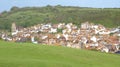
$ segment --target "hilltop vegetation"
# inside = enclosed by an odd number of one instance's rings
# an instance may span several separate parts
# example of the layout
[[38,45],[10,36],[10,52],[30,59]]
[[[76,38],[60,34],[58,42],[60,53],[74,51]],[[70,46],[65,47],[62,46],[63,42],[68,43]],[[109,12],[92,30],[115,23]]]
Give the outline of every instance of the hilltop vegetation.
[[0,67],[118,67],[120,66],[119,61],[120,63],[120,57],[119,55],[109,54],[97,52],[84,50],[68,48],[64,47],[53,46],[39,45],[32,44],[28,43],[12,43],[8,42],[0,41]]
[[0,15],[0,29],[9,30],[10,30],[11,24],[11,23],[15,22],[18,25],[24,27],[26,27],[41,23],[69,23],[71,22],[79,26],[80,26],[81,22],[83,22],[87,21],[92,22],[96,24],[100,24],[104,25],[108,27],[115,27],[120,26],[120,9],[118,8],[104,8],[106,9],[99,8],[95,8],[79,7],[63,6],[58,5],[56,6],[51,6],[49,5],[45,7],[27,7],[23,8],[15,7],[11,8],[11,10],[7,12],[7,11],[2,12]]

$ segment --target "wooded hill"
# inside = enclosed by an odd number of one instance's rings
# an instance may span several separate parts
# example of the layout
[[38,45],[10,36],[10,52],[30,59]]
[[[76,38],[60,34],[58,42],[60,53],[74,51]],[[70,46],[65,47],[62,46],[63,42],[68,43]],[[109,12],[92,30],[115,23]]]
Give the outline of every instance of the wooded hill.
[[81,7],[65,6],[58,5],[56,6],[52,6],[48,5],[44,7],[26,7],[22,8],[16,7],[12,7],[10,11],[5,11],[0,14],[0,29],[7,30],[11,31],[10,30],[11,26],[11,23],[15,22],[18,25],[24,27],[26,27],[41,23],[72,23],[78,25],[79,27],[81,23],[84,22],[88,21],[96,24],[101,24],[106,26],[107,27],[113,28],[114,27],[120,26],[120,8],[103,8],[105,9],[99,8],[93,8]]

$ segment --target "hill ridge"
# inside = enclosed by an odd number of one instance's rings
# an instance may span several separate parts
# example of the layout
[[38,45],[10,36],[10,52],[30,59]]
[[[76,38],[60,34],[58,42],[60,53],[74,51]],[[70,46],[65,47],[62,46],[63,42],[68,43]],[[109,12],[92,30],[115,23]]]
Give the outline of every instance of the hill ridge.
[[21,26],[26,27],[34,25],[41,23],[63,23],[61,22],[66,23],[71,23],[71,22],[79,26],[82,22],[88,21],[92,22],[96,24],[101,24],[106,26],[107,27],[113,27],[111,28],[115,27],[120,26],[120,9],[118,8],[107,8],[103,9],[99,8],[90,8],[80,7],[64,6],[53,6],[47,5],[49,6],[41,7],[27,7],[23,8],[15,7],[11,8],[11,10],[7,12],[7,11],[2,12],[0,16],[0,29],[9,30],[10,30],[10,26],[13,22],[17,23],[17,25]]

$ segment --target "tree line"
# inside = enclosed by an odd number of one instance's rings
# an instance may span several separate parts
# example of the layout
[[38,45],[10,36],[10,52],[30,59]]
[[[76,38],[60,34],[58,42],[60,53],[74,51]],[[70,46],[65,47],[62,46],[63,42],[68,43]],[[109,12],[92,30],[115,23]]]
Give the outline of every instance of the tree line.
[[114,27],[120,26],[120,9],[118,8],[103,8],[105,9],[99,8],[95,8],[81,7],[65,6],[63,6],[59,5],[55,6],[48,5],[44,7],[26,7],[22,8],[16,7],[17,6],[12,7],[10,11],[3,11],[0,15],[0,30],[9,30],[10,32],[11,25],[14,21],[18,26],[27,27],[37,24],[42,23],[73,23],[79,26],[80,26],[81,23],[87,21],[97,24],[101,24],[106,26],[107,27],[113,28]]

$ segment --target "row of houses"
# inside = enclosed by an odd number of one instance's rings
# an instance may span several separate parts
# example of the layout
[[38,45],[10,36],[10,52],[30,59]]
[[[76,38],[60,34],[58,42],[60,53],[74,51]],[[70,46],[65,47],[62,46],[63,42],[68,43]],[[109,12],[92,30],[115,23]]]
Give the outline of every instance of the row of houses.
[[35,44],[53,45],[62,46],[64,46],[74,48],[83,49],[96,50],[104,52],[112,52],[112,53],[120,50],[120,29],[119,27],[117,28],[112,29],[104,27],[103,25],[97,24],[97,25],[92,23],[86,22],[85,23],[81,23],[80,27],[77,26],[71,23],[66,24],[64,23],[54,24],[48,23],[50,24],[40,24],[26,28],[18,28],[15,23],[13,23],[11,28],[12,32],[11,31],[11,36],[9,36],[5,33],[3,34],[2,32],[1,37],[2,39],[7,41],[20,42],[31,42]]

